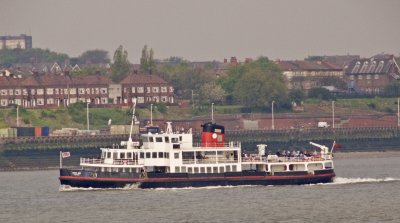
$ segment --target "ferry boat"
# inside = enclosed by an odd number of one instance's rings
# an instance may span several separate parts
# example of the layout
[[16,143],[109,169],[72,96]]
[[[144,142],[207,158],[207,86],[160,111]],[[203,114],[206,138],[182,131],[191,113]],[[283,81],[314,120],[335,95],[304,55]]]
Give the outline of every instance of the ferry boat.
[[192,132],[173,131],[172,123],[167,121],[165,132],[153,127],[149,132],[141,134],[139,141],[132,141],[132,131],[128,140],[121,142],[121,146],[114,146],[110,148],[101,148],[101,156],[97,158],[80,158],[80,168],[76,169],[63,168],[60,165],[60,185],[68,185],[72,187],[95,188],[171,188],[218,186],[258,185],[293,185],[327,183],[332,181],[335,176],[332,154],[333,146],[331,150],[325,146],[310,142],[310,144],[318,148],[318,152],[308,156],[303,154],[287,156],[277,155],[266,155],[266,145],[258,145],[258,154],[243,155],[240,142],[225,142],[225,127],[212,122],[202,124],[202,131],[201,142],[194,144]]

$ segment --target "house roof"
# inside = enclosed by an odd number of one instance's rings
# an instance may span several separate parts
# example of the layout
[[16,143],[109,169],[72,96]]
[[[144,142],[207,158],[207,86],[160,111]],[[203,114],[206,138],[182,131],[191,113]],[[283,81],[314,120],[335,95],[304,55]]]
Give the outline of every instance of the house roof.
[[168,82],[167,82],[156,75],[138,74],[130,74],[119,83],[122,84],[168,84]]
[[276,63],[282,71],[331,71],[329,70],[341,71],[342,69],[341,67],[324,61],[307,61],[303,60],[301,61],[295,60],[297,61],[276,61]]
[[107,77],[103,75],[85,75],[83,76],[76,76],[72,77],[72,84],[75,85],[83,85],[87,86],[92,85],[107,85],[112,84],[112,81]]
[[384,54],[380,54],[374,56],[370,58],[365,58],[354,60],[347,66],[345,68],[345,75],[364,74],[389,74],[393,76],[395,75],[399,75],[399,69],[398,65],[397,65],[393,55]]

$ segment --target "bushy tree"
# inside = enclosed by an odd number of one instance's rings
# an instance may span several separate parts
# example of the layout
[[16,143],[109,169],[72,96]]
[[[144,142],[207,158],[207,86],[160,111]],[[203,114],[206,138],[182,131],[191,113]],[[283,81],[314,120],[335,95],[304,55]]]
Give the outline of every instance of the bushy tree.
[[300,104],[305,98],[305,94],[303,90],[296,89],[291,91],[290,91],[288,95],[289,99],[291,102],[295,102],[296,104]]
[[16,63],[38,63],[49,62],[54,63],[52,62],[63,63],[69,59],[69,55],[53,52],[47,49],[46,50],[37,48],[29,49],[21,49],[18,48],[14,49],[0,49],[0,66],[9,67]]
[[98,49],[94,49],[96,50],[90,50],[86,51],[78,58],[80,64],[94,64],[109,63],[110,61],[107,51]]
[[118,82],[120,81],[128,75],[130,70],[130,64],[128,60],[128,54],[126,50],[124,50],[122,45],[120,45],[115,52],[113,58],[114,62],[111,67],[112,73],[112,77],[111,77],[114,82]]
[[199,100],[201,104],[207,104],[219,102],[223,102],[225,97],[225,92],[222,88],[221,86],[214,82],[209,82],[202,85],[199,90]]
[[309,90],[308,95],[309,98],[314,98],[324,100],[329,100],[333,99],[333,96],[330,91],[324,88],[313,88]]
[[155,72],[156,72],[156,67],[154,59],[154,53],[153,49],[148,50],[147,45],[145,45],[142,50],[142,53],[140,61],[140,71],[143,73],[147,73],[151,74]]
[[282,73],[276,65],[266,57],[261,57],[255,61],[247,64],[234,66],[229,70],[229,74],[227,77],[220,81],[221,85],[227,93],[232,95],[238,103],[250,108],[262,109],[269,108],[271,105],[272,101],[275,101],[277,106],[278,106],[287,102],[287,94]]

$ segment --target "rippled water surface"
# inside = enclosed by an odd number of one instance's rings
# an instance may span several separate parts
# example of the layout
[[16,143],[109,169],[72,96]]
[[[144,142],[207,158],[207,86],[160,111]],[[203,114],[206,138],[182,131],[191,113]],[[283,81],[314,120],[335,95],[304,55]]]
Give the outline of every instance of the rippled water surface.
[[135,189],[107,190],[86,190],[75,188],[59,188],[58,171],[6,172],[0,172],[0,222],[157,222],[400,222],[400,158],[396,157],[386,158],[343,159],[334,161],[337,175],[334,183],[321,185],[287,186],[215,187],[195,189],[191,188],[179,189],[151,189],[147,190]]

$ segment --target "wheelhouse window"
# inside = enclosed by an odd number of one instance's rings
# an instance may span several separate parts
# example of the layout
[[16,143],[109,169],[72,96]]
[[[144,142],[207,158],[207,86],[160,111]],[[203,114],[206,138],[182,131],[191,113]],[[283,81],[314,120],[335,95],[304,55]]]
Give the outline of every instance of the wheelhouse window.
[[107,158],[111,158],[111,152],[107,152]]
[[125,153],[120,153],[120,159],[125,159]]
[[179,159],[179,153],[174,153],[174,157],[175,159]]
[[152,158],[157,158],[157,152],[153,152],[152,154]]
[[156,137],[156,142],[163,142],[162,137]]
[[146,153],[146,158],[151,158],[151,153],[149,152]]
[[158,158],[164,158],[164,153],[163,152],[159,152],[158,154]]

